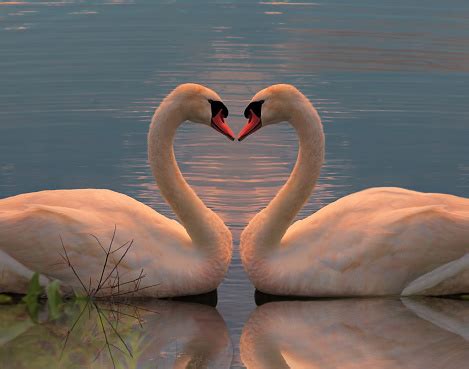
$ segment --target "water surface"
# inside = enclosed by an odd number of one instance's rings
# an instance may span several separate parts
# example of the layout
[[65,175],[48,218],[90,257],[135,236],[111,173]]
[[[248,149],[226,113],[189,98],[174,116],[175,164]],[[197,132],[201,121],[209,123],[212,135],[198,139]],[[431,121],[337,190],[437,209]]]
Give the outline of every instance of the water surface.
[[[0,2],[0,197],[44,189],[73,188],[109,188],[133,196],[167,216],[174,217],[155,186],[146,159],[146,133],[153,110],[164,96],[180,82],[198,82],[217,90],[230,109],[229,123],[237,133],[245,122],[242,112],[253,93],[273,83],[285,82],[295,84],[312,100],[323,120],[327,143],[326,161],[315,193],[299,215],[304,216],[345,195],[372,186],[399,186],[421,191],[442,192],[469,197],[469,27],[469,4],[464,0],[434,1],[347,1],[343,0],[310,2],[300,0],[279,2],[227,1],[68,1]],[[226,323],[235,351],[232,367],[242,367],[238,346],[243,325],[254,308],[253,288],[245,276],[237,250],[240,232],[252,216],[268,203],[284,182],[296,159],[297,139],[289,125],[266,128],[241,143],[232,143],[209,128],[186,124],[181,128],[176,140],[176,155],[183,173],[207,205],[221,215],[233,232],[236,247],[229,273],[220,288],[218,310]]]

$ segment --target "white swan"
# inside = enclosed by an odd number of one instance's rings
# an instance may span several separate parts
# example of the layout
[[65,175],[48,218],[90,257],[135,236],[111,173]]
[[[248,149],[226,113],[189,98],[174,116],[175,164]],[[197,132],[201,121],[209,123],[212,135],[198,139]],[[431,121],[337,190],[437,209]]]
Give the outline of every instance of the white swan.
[[[52,279],[58,279],[62,285],[80,289],[80,283],[58,254],[64,252],[61,243],[62,238],[70,260],[87,289],[96,291],[100,280],[102,284],[129,244],[118,250],[119,246],[133,239],[133,245],[101,290],[102,295],[107,295],[119,271],[120,293],[126,293],[135,288],[133,283],[123,284],[139,277],[141,270],[145,276],[141,282],[140,296],[162,297],[199,294],[215,289],[223,279],[231,258],[232,248],[231,233],[220,218],[203,204],[184,179],[177,165],[173,149],[173,141],[177,128],[186,120],[211,126],[233,140],[233,133],[224,120],[228,112],[220,97],[213,91],[197,84],[185,84],[179,86],[166,97],[155,112],[148,134],[148,152],[150,165],[161,192],[179,219],[180,223],[165,217],[143,204],[123,194],[103,189],[86,189],[45,191],[23,194],[0,200],[0,291],[24,293],[31,275],[35,271],[41,274],[41,283],[45,284]],[[108,267],[101,279],[105,256],[104,250],[112,243],[112,250],[117,250],[108,260]],[[142,287],[159,284],[151,289]],[[103,247],[99,245],[95,237],[99,239]],[[118,230],[113,234],[114,226]]]
[[296,164],[287,182],[270,204],[252,219],[241,235],[240,251],[244,266],[256,288],[266,293],[284,295],[325,296],[388,295],[395,294],[455,294],[469,291],[469,200],[451,195],[422,193],[398,188],[372,188],[344,197],[302,220],[292,223],[298,212],[310,195],[319,176],[324,157],[324,135],[320,118],[315,109],[303,94],[291,85],[273,85],[257,93],[246,109],[245,116],[250,119],[239,135],[239,141],[265,125],[288,121],[295,129],[299,137],[299,151]]

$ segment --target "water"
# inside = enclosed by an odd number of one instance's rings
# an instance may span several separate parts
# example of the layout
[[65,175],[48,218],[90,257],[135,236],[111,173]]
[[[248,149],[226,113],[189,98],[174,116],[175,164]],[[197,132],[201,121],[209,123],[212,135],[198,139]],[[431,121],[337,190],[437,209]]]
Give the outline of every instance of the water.
[[[52,1],[0,2],[0,197],[44,189],[71,188],[108,188],[134,196],[168,217],[174,216],[157,191],[146,160],[146,133],[153,110],[164,96],[179,83],[194,81],[217,90],[230,110],[229,123],[237,133],[245,123],[242,111],[253,94],[269,84],[283,82],[295,84],[312,100],[323,120],[327,142],[326,161],[318,188],[299,216],[305,216],[342,196],[372,186],[398,186],[422,191],[451,193],[469,198],[469,105],[469,4],[463,0],[378,2],[369,0],[319,2],[185,1]],[[242,367],[239,352],[240,332],[254,308],[254,289],[244,274],[237,250],[240,232],[252,216],[267,204],[287,178],[296,158],[297,138],[287,124],[266,128],[241,143],[231,143],[213,130],[193,125],[182,126],[176,140],[176,154],[181,170],[206,204],[220,214],[234,233],[235,251],[230,271],[218,291],[219,301],[217,308],[226,323],[234,349],[233,367]]]
[[[255,369],[306,368],[372,368],[389,369],[398,367],[411,369],[432,368],[459,369],[467,367],[469,331],[469,305],[467,301],[435,298],[406,298],[400,299],[343,299],[316,301],[289,301],[271,302],[258,307],[245,323],[240,342],[240,354],[246,367]],[[63,368],[113,368],[112,360],[118,368],[156,368],[160,369],[181,368],[228,368],[233,359],[233,348],[225,322],[217,310],[208,305],[153,300],[145,302],[134,302],[134,306],[110,303],[91,304],[84,301],[70,302],[66,304],[61,315],[55,320],[48,319],[47,308],[41,307],[34,322],[25,311],[24,305],[1,306],[0,311],[0,364],[2,368],[55,368],[59,362]]]

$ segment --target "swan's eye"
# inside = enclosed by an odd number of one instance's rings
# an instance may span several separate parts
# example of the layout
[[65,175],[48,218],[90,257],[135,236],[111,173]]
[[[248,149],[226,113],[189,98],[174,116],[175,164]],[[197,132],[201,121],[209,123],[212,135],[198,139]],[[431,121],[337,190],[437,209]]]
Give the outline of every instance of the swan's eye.
[[212,118],[216,116],[220,111],[221,110],[223,111],[223,115],[225,119],[227,117],[229,113],[227,107],[220,101],[214,101],[210,99],[208,99],[209,103],[211,104]]
[[244,114],[245,118],[249,119],[250,111],[252,110],[256,116],[260,118],[261,117],[261,113],[262,105],[264,102],[264,100],[260,100],[260,101],[251,102],[246,108],[244,112]]

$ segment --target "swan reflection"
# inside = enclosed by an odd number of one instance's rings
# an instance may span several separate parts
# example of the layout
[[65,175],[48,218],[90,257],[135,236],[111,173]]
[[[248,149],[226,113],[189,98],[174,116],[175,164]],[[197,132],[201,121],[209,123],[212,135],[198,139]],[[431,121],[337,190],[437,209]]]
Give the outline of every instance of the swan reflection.
[[[24,305],[0,306],[0,367],[11,368],[172,368],[229,368],[232,360],[232,346],[224,320],[213,307],[200,304],[169,301],[140,302],[135,305],[111,304],[92,304],[85,302],[66,303],[63,313],[56,321],[48,319],[45,309],[39,313],[39,322],[35,323],[29,318]],[[106,329],[105,337],[100,321],[100,314]],[[115,331],[107,322],[112,322]],[[72,332],[66,336],[73,326]]]
[[257,308],[246,323],[241,338],[241,359],[248,369],[275,368],[325,368],[329,369],[370,368],[377,369],[398,368],[459,369],[465,367],[469,361],[469,302],[465,301],[434,298],[410,299],[401,300],[377,299],[354,299],[315,301],[293,301],[271,302]]

